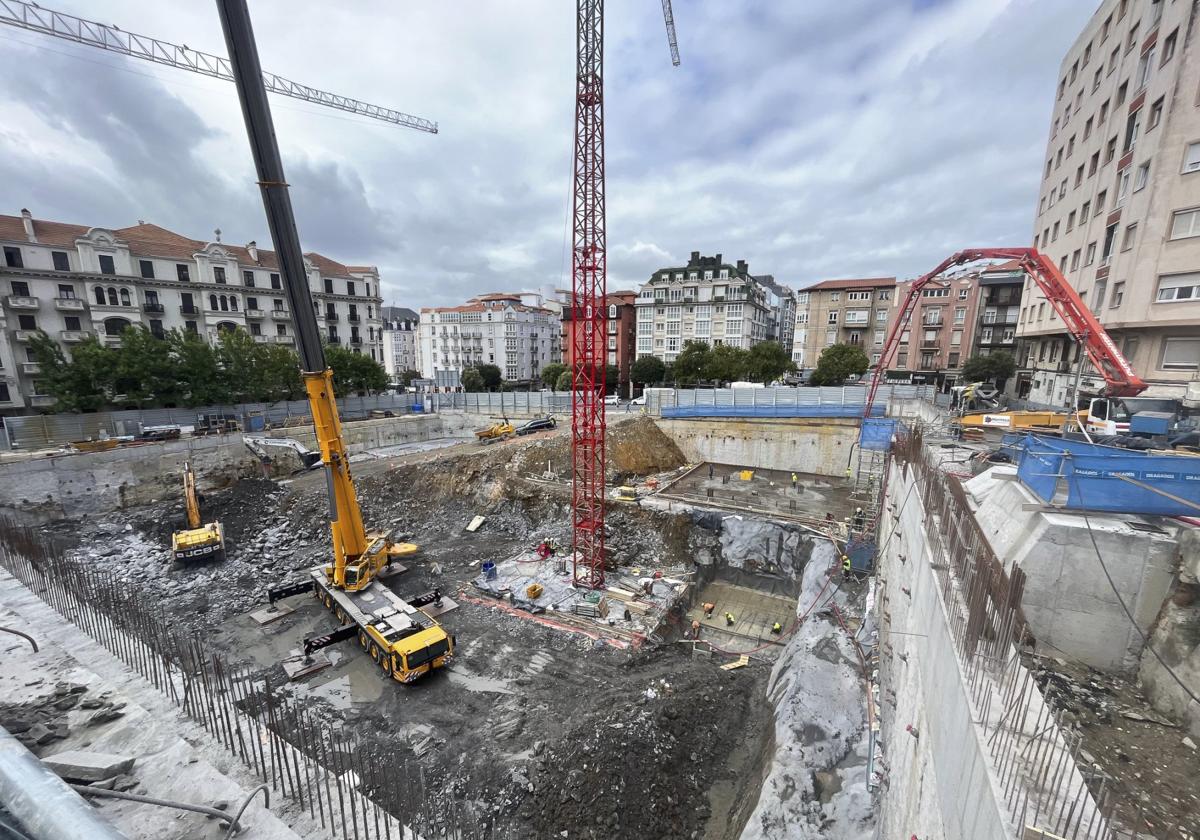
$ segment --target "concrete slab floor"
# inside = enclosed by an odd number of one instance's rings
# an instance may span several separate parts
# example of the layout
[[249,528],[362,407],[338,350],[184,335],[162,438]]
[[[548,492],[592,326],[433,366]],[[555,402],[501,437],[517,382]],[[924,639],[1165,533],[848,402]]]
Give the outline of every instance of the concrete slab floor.
[[[782,636],[771,633],[772,626],[778,622],[786,632],[796,618],[796,599],[768,593],[752,588],[721,581],[713,581],[703,588],[694,607],[686,614],[686,623],[689,627],[694,620],[701,623],[701,638],[735,652],[742,652],[760,644],[782,644]],[[706,602],[714,604],[712,616],[706,617],[703,606]],[[733,625],[729,625],[725,617],[726,611],[734,617]]]
[[748,480],[743,478],[743,467],[723,464],[703,464],[664,490],[660,495],[702,505],[707,501],[733,507],[739,507],[820,520],[828,513],[841,522],[855,511],[855,504],[850,498],[852,487],[847,478],[797,473],[794,487],[788,470],[753,469]]

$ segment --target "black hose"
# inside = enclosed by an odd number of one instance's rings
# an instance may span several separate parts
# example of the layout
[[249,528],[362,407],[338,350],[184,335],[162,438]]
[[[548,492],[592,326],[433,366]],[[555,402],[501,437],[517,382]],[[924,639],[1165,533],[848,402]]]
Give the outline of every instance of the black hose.
[[39,647],[36,641],[29,635],[21,631],[6,627],[0,627],[0,631],[10,633],[21,637],[27,640],[31,645],[35,653],[39,651]]

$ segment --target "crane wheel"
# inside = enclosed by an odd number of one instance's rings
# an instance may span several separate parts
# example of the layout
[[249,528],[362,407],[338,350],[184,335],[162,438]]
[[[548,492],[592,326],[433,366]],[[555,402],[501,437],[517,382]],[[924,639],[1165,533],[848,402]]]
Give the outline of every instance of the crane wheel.
[[368,650],[368,638],[366,632],[361,629],[358,633],[358,640],[361,646],[364,650]]

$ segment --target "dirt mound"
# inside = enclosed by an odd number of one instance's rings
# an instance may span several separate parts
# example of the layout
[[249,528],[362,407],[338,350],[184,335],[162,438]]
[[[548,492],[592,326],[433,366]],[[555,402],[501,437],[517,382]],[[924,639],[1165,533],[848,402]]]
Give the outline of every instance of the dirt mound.
[[640,417],[616,423],[608,428],[606,447],[610,470],[622,476],[633,475],[643,476],[673,470],[684,465],[688,461],[673,440],[668,436],[648,417]]
[[732,721],[751,722],[761,718],[761,700],[755,698],[756,677],[752,671],[720,672],[707,662],[702,669],[685,662],[671,678],[650,680],[638,694],[595,705],[596,712],[581,714],[579,722],[540,756],[517,814],[534,830],[533,836],[592,838],[690,838],[699,836],[711,813],[706,791],[724,774],[729,754],[748,733]]

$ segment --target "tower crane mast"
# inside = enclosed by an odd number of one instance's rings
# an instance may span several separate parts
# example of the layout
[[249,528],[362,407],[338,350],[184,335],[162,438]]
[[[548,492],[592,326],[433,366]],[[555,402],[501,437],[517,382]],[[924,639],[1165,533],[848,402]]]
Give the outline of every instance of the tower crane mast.
[[[123,55],[228,81],[234,81],[234,72],[228,58],[203,52],[148,36],[125,31],[117,27],[45,8],[24,0],[0,0],[0,24],[6,25]],[[262,70],[263,83],[267,91],[415,130],[436,134],[439,130],[436,122],[312,87]]]
[[[604,44],[604,0],[577,0],[577,62],[574,146],[572,293],[571,303],[572,335],[572,485],[573,579],[576,586],[592,589],[603,588],[605,573],[605,420],[604,401],[606,362],[606,224],[605,201],[603,59]],[[662,6],[674,66],[680,64],[670,0],[663,0]]]

